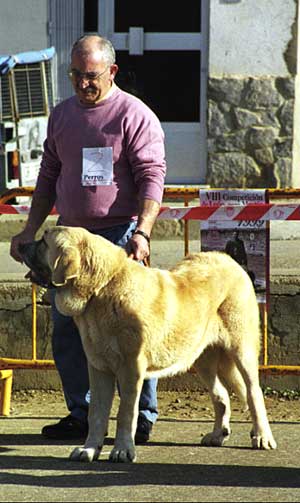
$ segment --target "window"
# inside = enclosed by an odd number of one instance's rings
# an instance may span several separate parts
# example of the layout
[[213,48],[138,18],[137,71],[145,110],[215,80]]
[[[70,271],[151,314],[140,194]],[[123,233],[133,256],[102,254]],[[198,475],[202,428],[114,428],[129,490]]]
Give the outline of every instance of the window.
[[98,0],[84,0],[84,32],[87,33],[94,32],[98,32]]
[[146,103],[158,116],[162,122],[199,122],[200,106],[200,51],[145,51],[143,56],[131,56],[125,51],[117,51],[116,61],[119,67],[119,71],[116,77],[116,83],[124,90],[136,95]]
[[174,2],[174,0],[153,0],[146,2],[139,0],[115,0],[115,32],[128,32],[130,26],[143,26],[145,32],[200,32],[200,22],[201,2],[198,0],[191,0],[185,5],[181,2]]

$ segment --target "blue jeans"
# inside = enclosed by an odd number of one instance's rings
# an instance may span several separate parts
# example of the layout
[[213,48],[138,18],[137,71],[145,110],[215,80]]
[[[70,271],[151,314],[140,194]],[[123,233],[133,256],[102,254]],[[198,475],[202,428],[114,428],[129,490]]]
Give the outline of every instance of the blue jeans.
[[[57,311],[54,300],[54,295],[52,295],[52,303],[53,335],[52,340],[53,356],[61,379],[66,402],[68,408],[73,417],[82,420],[86,420],[88,412],[89,388],[88,370],[86,357],[83,349],[80,336],[72,317],[65,316]],[[139,414],[144,416],[154,424],[158,416],[156,391],[157,385],[157,379],[150,379],[144,381],[139,404]],[[124,248],[132,233],[136,226],[136,222],[129,222],[129,223],[106,229],[93,232],[102,236],[115,244]]]

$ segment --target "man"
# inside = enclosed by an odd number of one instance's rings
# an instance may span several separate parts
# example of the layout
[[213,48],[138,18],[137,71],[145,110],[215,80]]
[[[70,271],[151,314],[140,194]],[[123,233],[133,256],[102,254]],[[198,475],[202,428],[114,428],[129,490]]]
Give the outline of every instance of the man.
[[[114,82],[118,67],[115,63],[115,52],[110,42],[98,35],[83,36],[73,45],[69,74],[76,94],[56,106],[49,117],[48,129],[40,171],[33,197],[28,220],[23,231],[11,240],[11,254],[14,259],[21,261],[18,251],[19,244],[33,240],[38,230],[49,214],[54,204],[60,216],[58,224],[70,226],[80,226],[103,236],[118,245],[124,247],[132,259],[141,261],[149,256],[149,240],[152,228],[159,211],[162,198],[165,173],[164,138],[158,118],[142,101],[118,88]],[[61,378],[66,401],[70,414],[56,424],[44,426],[42,433],[45,437],[61,439],[86,437],[88,428],[87,420],[89,387],[87,365],[79,334],[72,319],[57,312],[53,298],[52,308],[54,329],[53,334],[53,355]],[[140,399],[136,443],[143,443],[147,441],[157,417],[156,379],[145,380]]]
[[225,249],[225,253],[229,254],[232,258],[236,261],[246,270],[247,270],[247,264],[248,262],[247,255],[244,243],[240,238],[239,235],[239,231],[235,231],[233,237],[233,239],[230,239],[226,244]]

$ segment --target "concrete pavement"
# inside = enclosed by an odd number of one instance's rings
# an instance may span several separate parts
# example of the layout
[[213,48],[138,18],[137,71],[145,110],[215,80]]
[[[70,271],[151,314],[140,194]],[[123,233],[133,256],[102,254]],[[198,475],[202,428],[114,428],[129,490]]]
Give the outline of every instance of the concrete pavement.
[[[296,225],[290,227],[290,228],[278,226],[272,234],[270,244],[270,266],[271,274],[280,274],[280,270],[299,269],[298,273],[300,273],[300,222]],[[153,239],[151,242],[151,265],[154,267],[169,268],[181,259],[184,255],[184,244],[183,237],[174,239]],[[0,280],[17,281],[24,278],[24,276],[28,270],[26,266],[16,262],[9,256],[10,242],[0,242]],[[196,252],[200,250],[199,240],[193,239],[189,242],[190,252]]]
[[38,410],[36,417],[19,417],[0,420],[0,481],[1,485],[0,502],[30,501],[35,502],[178,502],[215,502],[219,501],[246,502],[291,502],[300,501],[300,423],[274,423],[272,428],[280,449],[273,451],[255,451],[251,449],[249,436],[250,424],[246,421],[232,422],[233,434],[224,448],[199,447],[200,436],[211,430],[212,421],[179,420],[171,417],[159,420],[148,445],[137,447],[138,461],[134,464],[112,464],[107,461],[112,444],[116,420],[111,421],[110,430],[99,461],[89,464],[68,461],[68,455],[77,443],[49,442],[40,436],[41,428],[49,418],[44,418]]
[[[276,222],[272,221],[270,224],[270,270],[271,274],[280,274],[281,269],[285,270],[292,269],[300,271],[300,221],[280,221]],[[155,224],[151,248],[151,265],[155,267],[168,268],[172,266],[184,256],[184,241],[182,229],[182,225],[176,221],[168,221],[160,221]],[[11,237],[22,229],[25,221],[27,217],[22,215],[0,215],[0,279],[10,281],[23,279],[28,269],[24,265],[16,263],[9,255],[10,241]],[[190,221],[190,252],[199,251],[199,222]],[[47,220],[45,226],[54,225],[57,218],[56,216],[50,216]],[[289,202],[298,202],[296,199]]]

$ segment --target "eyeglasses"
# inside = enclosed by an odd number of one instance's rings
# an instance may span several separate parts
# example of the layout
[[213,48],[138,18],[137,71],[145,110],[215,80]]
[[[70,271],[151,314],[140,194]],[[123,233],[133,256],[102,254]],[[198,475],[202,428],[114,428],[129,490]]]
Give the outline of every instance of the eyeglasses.
[[106,67],[104,71],[102,72],[80,72],[80,71],[76,69],[72,69],[68,71],[68,75],[70,79],[77,80],[85,80],[92,81],[99,80],[103,74],[107,71],[109,67]]

